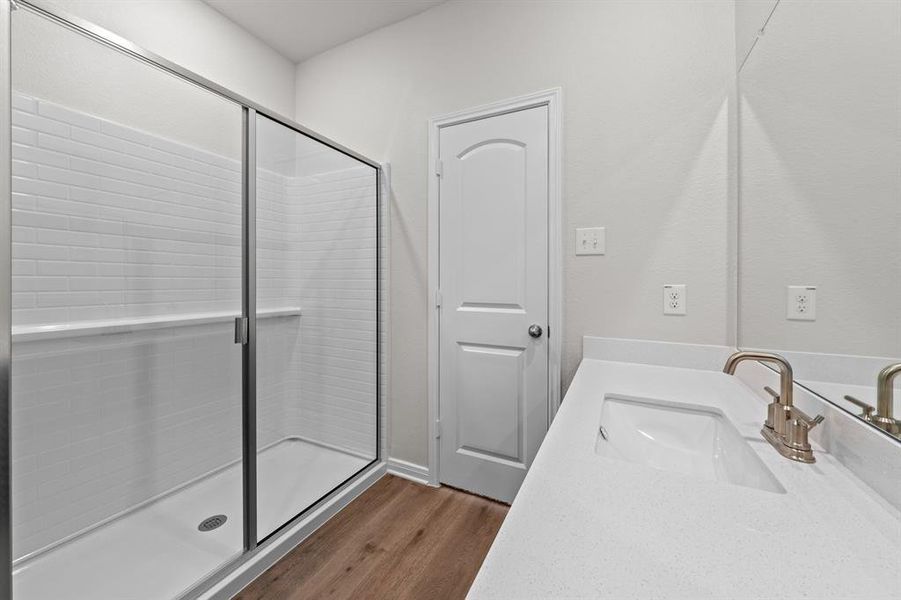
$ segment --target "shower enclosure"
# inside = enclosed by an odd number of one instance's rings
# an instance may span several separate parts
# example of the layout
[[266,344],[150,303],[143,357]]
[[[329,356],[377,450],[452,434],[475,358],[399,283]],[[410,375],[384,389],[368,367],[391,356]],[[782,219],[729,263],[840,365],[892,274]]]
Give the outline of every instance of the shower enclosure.
[[4,283],[0,328],[0,394],[10,421],[0,420],[0,437],[10,445],[0,465],[0,482],[11,511],[0,511],[0,546],[10,564],[14,600],[195,597],[306,522],[380,465],[380,169],[374,162],[87,23],[20,0],[18,10],[0,9],[0,24],[11,33],[0,49],[0,60],[10,60],[11,86],[0,84],[12,107],[0,133],[12,156],[3,155],[2,229],[11,246],[0,251],[0,278]]

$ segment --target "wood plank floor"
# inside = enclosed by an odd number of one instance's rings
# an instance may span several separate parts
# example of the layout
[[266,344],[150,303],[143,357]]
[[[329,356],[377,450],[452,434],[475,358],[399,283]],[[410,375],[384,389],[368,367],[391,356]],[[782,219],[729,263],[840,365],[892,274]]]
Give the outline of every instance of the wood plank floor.
[[432,488],[389,475],[375,484],[235,597],[241,600],[291,600],[329,598],[340,599],[388,598],[395,599],[433,599],[450,600],[464,598],[508,510],[506,505],[446,487]]

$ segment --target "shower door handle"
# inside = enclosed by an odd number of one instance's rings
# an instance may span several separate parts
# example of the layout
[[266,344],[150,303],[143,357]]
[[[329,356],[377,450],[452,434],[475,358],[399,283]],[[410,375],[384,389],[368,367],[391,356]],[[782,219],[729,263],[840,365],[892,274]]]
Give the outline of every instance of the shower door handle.
[[234,343],[243,345],[248,343],[248,319],[245,317],[236,317],[235,320]]

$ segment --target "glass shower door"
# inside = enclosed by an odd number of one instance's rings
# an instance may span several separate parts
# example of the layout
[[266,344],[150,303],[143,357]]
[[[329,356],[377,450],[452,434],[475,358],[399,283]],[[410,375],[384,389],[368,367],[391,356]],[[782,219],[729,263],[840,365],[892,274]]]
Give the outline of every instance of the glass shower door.
[[260,542],[345,483],[372,463],[377,457],[377,230],[377,170],[340,151],[261,115],[256,120],[256,175],[257,475],[257,531]]
[[242,180],[241,175],[242,107],[23,8],[12,15],[13,228],[12,532],[15,600],[173,598],[243,552],[241,346],[234,343],[234,318],[241,313]]

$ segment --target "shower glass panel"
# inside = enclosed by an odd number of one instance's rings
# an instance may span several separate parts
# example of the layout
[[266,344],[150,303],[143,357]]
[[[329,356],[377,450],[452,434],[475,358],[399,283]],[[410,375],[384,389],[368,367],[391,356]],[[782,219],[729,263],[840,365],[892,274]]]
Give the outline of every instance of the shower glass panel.
[[[241,347],[234,343],[234,318],[241,313],[241,171],[242,107],[25,9],[12,14],[13,229],[12,531],[15,600],[173,598],[243,551],[242,489]],[[289,317],[272,323],[296,324]]]
[[262,540],[371,464],[377,456],[377,172],[375,168],[266,117],[258,116],[256,145],[257,381],[257,500],[258,538]]

